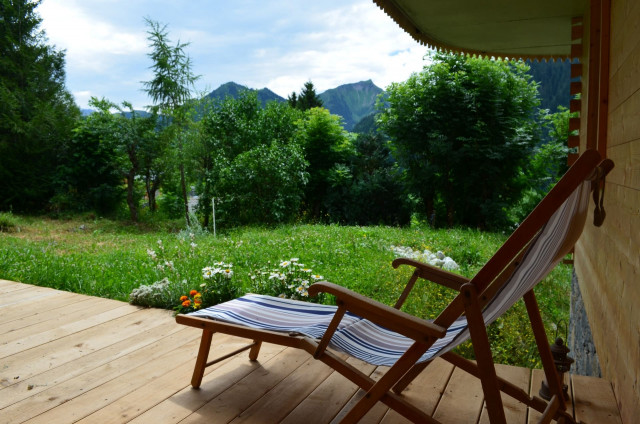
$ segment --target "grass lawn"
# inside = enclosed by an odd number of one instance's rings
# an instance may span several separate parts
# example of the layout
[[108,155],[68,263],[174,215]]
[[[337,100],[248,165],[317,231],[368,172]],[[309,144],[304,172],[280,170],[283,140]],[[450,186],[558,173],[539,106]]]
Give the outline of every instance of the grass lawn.
[[[208,233],[180,231],[174,226],[133,225],[109,220],[80,217],[67,220],[53,220],[43,217],[14,217],[15,227],[0,233],[0,278],[92,295],[128,301],[130,292],[141,285],[149,285],[166,277],[175,283],[175,305],[179,304],[180,293],[200,286],[203,282],[202,268],[221,262],[233,265],[233,284],[240,292],[255,291],[251,275],[259,268],[278,268],[281,261],[295,258],[326,280],[339,284],[387,304],[394,304],[412,272],[407,266],[394,271],[391,265],[394,255],[391,246],[405,246],[417,250],[443,251],[460,265],[459,274],[471,277],[506,239],[506,235],[464,229],[436,230],[426,227],[397,228],[389,227],[346,227],[330,225],[290,225],[273,228],[239,228],[214,236]],[[489,328],[496,362],[532,367],[540,365],[523,303],[519,303]],[[570,267],[560,265],[536,290],[543,317],[550,337],[555,337],[555,326],[559,324],[562,332],[568,323],[570,291]],[[403,309],[411,314],[426,318],[434,318],[455,294],[430,282],[417,285]],[[465,344],[458,350],[466,356],[472,357],[470,346]]]

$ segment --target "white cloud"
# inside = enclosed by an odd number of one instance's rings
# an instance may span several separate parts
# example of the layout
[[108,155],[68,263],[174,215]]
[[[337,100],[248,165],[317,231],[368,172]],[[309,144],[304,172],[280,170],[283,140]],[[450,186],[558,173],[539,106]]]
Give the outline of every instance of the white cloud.
[[58,47],[66,50],[67,63],[69,67],[79,70],[95,72],[104,72],[114,60],[120,60],[118,56],[144,55],[147,48],[147,43],[144,28],[137,31],[132,31],[105,21],[88,13],[91,8],[86,5],[67,0],[44,0],[38,10],[43,19],[43,26],[51,42]]
[[138,108],[149,104],[140,82],[151,79],[144,15],[166,24],[172,44],[178,41],[191,43],[185,50],[192,60],[194,73],[202,75],[197,87],[198,91],[215,89],[222,83],[232,81],[254,88],[266,87],[285,98],[293,91],[299,92],[305,81],[311,80],[319,93],[342,84],[370,79],[383,89],[392,82],[406,80],[410,74],[421,70],[426,49],[413,40],[370,0],[324,0],[320,2],[301,2],[297,0],[271,0],[267,2],[251,0],[227,2],[160,0],[44,0],[38,9],[43,19],[43,26],[52,44],[67,51],[67,86],[75,93],[78,104],[86,108],[87,92],[117,102],[128,99]]

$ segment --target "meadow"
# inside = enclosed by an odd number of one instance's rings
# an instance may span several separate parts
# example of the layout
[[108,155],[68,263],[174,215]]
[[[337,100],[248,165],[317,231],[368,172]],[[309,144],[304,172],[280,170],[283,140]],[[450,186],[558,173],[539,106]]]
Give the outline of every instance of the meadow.
[[[434,229],[420,224],[404,228],[375,226],[366,227],[352,226],[293,224],[269,228],[241,227],[213,235],[197,228],[181,229],[178,222],[134,224],[98,218],[91,215],[55,220],[45,217],[30,217],[5,214],[0,235],[0,278],[96,296],[129,301],[131,293],[142,285],[150,285],[166,278],[173,282],[169,298],[163,305],[169,308],[180,305],[180,295],[207,282],[202,270],[220,263],[228,266],[229,282],[237,294],[261,289],[252,278],[260,270],[273,270],[292,260],[315,275],[387,304],[395,303],[412,271],[407,266],[394,270],[390,263],[395,257],[393,245],[419,250],[441,251],[461,266],[456,272],[471,278],[506,239],[507,235],[466,229]],[[540,363],[523,302],[519,302],[488,329],[496,362],[529,367],[539,367]],[[569,313],[571,269],[561,264],[535,289],[549,338],[564,335]],[[423,318],[434,318],[455,295],[451,290],[426,282],[420,282],[402,310]],[[468,357],[474,356],[469,344],[460,347],[458,351]]]

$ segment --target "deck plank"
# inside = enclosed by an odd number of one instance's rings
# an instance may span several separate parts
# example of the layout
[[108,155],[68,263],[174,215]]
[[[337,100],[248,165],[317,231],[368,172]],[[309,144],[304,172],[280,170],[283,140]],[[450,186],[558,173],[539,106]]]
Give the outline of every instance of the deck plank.
[[[364,393],[349,381],[303,351],[263,343],[258,362],[249,361],[246,352],[206,368],[201,389],[195,391],[189,385],[201,332],[193,328],[177,325],[170,311],[138,308],[124,303],[0,280],[0,293],[10,294],[0,297],[0,351],[8,355],[0,361],[0,424],[108,423],[169,424],[271,422],[318,424],[337,421]],[[405,391],[404,396],[423,410],[431,412],[443,423],[487,423],[480,383],[477,379],[441,360],[436,360]],[[573,376],[572,381],[576,418],[587,424],[602,423],[622,424],[611,385],[606,380]],[[399,424],[407,421],[379,401],[364,418],[362,424]],[[246,341],[231,336],[215,335],[210,358],[234,350]],[[530,370],[498,365],[498,374],[525,388]],[[523,405],[503,395],[508,423],[523,423]],[[374,367],[350,358],[352,364],[377,379],[386,371],[386,367]],[[537,396],[542,370],[534,370],[531,377],[531,391]],[[28,299],[39,303],[37,312],[25,313]],[[539,414],[529,410],[528,419],[533,423]],[[85,305],[101,305],[97,309]]]
[[[282,420],[282,424],[297,424],[303,422],[306,424],[322,424],[330,422],[353,396],[358,390],[358,386],[348,380],[343,376],[337,373],[333,373],[323,382],[286,417]],[[376,368],[376,367],[354,358],[349,358],[347,362],[363,373],[370,375]]]
[[[516,367],[507,365],[496,364],[496,371],[498,376],[512,383],[526,392],[530,391],[531,371],[525,368]],[[503,393],[501,395],[507,423],[518,423],[525,424],[527,421],[527,407],[526,405]],[[479,424],[490,424],[488,414],[486,407],[486,403],[484,403],[482,412]]]
[[124,338],[132,336],[160,324],[162,319],[171,316],[165,311],[140,309],[135,307],[124,308],[120,311],[124,314],[118,318],[50,342],[15,354],[2,359],[3,366],[0,370],[0,387],[15,384],[21,379],[28,378],[52,368],[75,360],[87,354],[101,349],[117,342]]
[[143,424],[152,422],[173,423],[226,423],[232,420],[259,398],[270,390],[284,378],[308,360],[309,355],[302,351],[290,349],[284,349],[280,354],[272,358],[262,359],[258,362],[247,361],[245,357],[241,356],[242,364],[235,360],[205,376],[199,390],[186,389],[166,400],[153,409],[131,421],[132,424]]
[[[14,346],[19,346],[22,351],[38,345],[76,332],[80,329],[87,328],[101,322],[100,318],[108,320],[114,313],[106,314],[106,318],[99,315],[124,306],[121,303],[106,299],[96,299],[93,303],[85,302],[55,314],[50,314],[47,320],[40,319],[39,323],[24,327],[17,331],[13,329],[0,335],[0,358],[8,356],[7,352],[14,353],[18,351]],[[120,315],[116,311],[115,316]]]
[[[0,397],[0,409],[4,408],[46,390],[56,395],[62,391],[60,384],[81,375],[92,373],[95,369],[102,366],[111,367],[118,364],[117,360],[147,346],[150,353],[160,348],[159,341],[179,331],[175,324],[169,321],[147,330],[142,333],[125,338],[116,343],[63,364],[46,370],[29,378],[22,378],[15,384],[4,388]],[[128,357],[127,361],[132,360]]]
[[[165,374],[168,370],[192,361],[195,356],[199,340],[193,340],[185,344],[179,343],[179,337],[170,342],[164,349],[157,349],[151,353],[147,348],[123,359],[128,363],[124,366],[112,366],[103,368],[89,376],[84,375],[74,380],[80,380],[81,384],[71,384],[67,382],[60,402],[55,409],[50,409],[25,422],[32,424],[63,424],[69,422],[74,422],[89,415],[142,386]],[[116,378],[122,376],[127,378]]]
[[[432,416],[444,392],[453,372],[453,365],[439,358],[431,363],[403,392],[403,395],[412,403]],[[409,421],[393,410],[389,410],[381,422],[383,424],[409,423]]]
[[22,313],[11,316],[2,313],[3,320],[0,326],[0,335],[45,322],[48,320],[51,314],[57,315],[65,312],[74,310],[76,306],[84,301],[81,297],[69,292],[63,292],[54,299],[39,304],[37,309],[30,310],[28,314]]
[[[389,409],[386,405],[381,402],[377,402],[365,416],[360,420],[359,424],[378,424],[385,416]],[[364,390],[360,389],[352,397],[331,422],[333,424],[339,422],[349,411],[366,393]],[[381,366],[376,368],[370,376],[374,381],[378,381],[390,368]]]
[[[188,376],[192,373],[195,362],[195,358],[189,361],[171,369],[163,375],[144,385],[77,422],[77,424],[91,424],[95,423],[108,424],[114,424],[133,419],[145,413],[157,405],[180,392],[199,392],[190,388]],[[241,355],[214,365],[206,369],[206,375],[223,366],[230,371],[241,370],[247,364],[251,365],[246,355]],[[212,348],[212,353],[221,355],[236,349],[238,345],[235,339],[229,336],[230,342]],[[270,358],[282,351],[281,347],[270,345],[264,347],[261,355],[262,359]],[[234,381],[230,381],[230,386]],[[168,422],[163,419],[163,423]]]
[[475,423],[478,421],[482,409],[483,401],[483,394],[480,380],[472,377],[463,370],[456,368],[453,372],[441,399],[433,416],[444,424]]
[[622,424],[610,382],[597,378],[574,375],[572,377],[572,386],[574,399],[575,417],[578,422],[582,422],[586,424]]

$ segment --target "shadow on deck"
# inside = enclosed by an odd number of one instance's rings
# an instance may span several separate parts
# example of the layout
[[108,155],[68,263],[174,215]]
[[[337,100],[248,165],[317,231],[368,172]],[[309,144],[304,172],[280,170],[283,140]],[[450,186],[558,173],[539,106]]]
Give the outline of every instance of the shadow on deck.
[[[362,395],[357,387],[305,352],[268,344],[263,345],[258,362],[249,362],[246,353],[228,359],[207,369],[200,391],[191,389],[190,382],[201,331],[176,324],[170,311],[140,308],[120,302],[0,280],[0,423],[154,423],[330,423],[340,416],[345,407]],[[488,423],[479,381],[444,361],[437,360],[403,393],[417,405],[444,423]],[[574,413],[577,421],[592,424],[621,423],[611,385],[605,380],[590,377],[572,376],[570,383]],[[502,365],[498,365],[499,374],[536,393],[540,387],[541,371]],[[505,408],[508,423],[535,423],[538,415],[505,396]],[[379,402],[361,423],[402,423],[407,421]],[[230,352],[245,344],[245,340],[223,335],[215,335],[211,357]],[[375,367],[353,359],[353,365],[375,376],[380,372]]]

